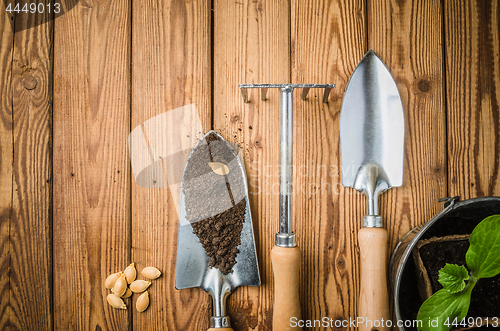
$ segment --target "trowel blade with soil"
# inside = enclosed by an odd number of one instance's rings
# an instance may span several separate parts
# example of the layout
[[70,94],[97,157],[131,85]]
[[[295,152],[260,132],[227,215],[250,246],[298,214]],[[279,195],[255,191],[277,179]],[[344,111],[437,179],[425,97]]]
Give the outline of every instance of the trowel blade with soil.
[[[353,73],[344,94],[340,118],[340,127],[342,182],[344,186],[355,188],[367,197],[367,214],[363,219],[363,226],[358,235],[360,250],[360,295],[357,316],[373,322],[378,320],[379,330],[388,330],[387,323],[385,327],[381,321],[390,319],[388,301],[386,273],[387,275],[387,232],[382,226],[382,220],[378,213],[378,195],[390,188],[402,185],[403,171],[404,120],[402,104],[396,85],[388,69],[371,49],[362,59]],[[358,325],[360,331],[371,330],[370,323]]]
[[[230,144],[214,131],[210,131],[200,140],[191,153],[186,164],[182,181],[175,287],[181,289],[196,287],[202,288],[212,296],[214,301],[214,312],[210,323],[212,328],[229,328],[229,321],[225,309],[225,299],[235,288],[242,285],[259,286],[260,281],[248,195],[247,183],[243,162]],[[240,243],[236,246],[235,239],[240,231]]]

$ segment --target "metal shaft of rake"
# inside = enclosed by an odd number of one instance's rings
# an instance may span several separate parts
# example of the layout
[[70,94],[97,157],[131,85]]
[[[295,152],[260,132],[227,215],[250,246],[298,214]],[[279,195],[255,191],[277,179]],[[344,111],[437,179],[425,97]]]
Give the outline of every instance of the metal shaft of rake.
[[293,92],[295,88],[303,88],[302,96],[302,100],[306,100],[308,92],[312,88],[324,88],[323,102],[327,102],[330,90],[336,86],[333,84],[240,84],[240,89],[245,103],[249,103],[248,94],[248,88],[261,88],[261,99],[265,101],[268,88],[280,88],[280,178],[279,182],[280,186],[279,201],[279,231],[276,235],[276,246],[285,247],[296,247],[296,239],[293,224],[292,210],[293,176]]

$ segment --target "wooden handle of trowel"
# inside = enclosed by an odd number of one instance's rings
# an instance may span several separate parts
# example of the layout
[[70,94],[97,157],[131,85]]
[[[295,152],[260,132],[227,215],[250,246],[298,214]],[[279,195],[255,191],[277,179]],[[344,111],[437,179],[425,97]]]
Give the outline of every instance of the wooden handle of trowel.
[[360,254],[360,295],[358,305],[358,318],[363,318],[365,323],[358,323],[358,331],[385,331],[391,329],[387,327],[387,322],[391,317],[389,314],[389,303],[387,285],[387,256],[388,236],[387,232],[384,228],[368,227],[364,227],[359,231],[358,235]]
[[231,328],[211,328],[207,331],[235,331]]
[[274,283],[275,289],[273,319],[273,330],[277,331],[298,330],[299,328],[291,326],[301,321],[301,310],[299,298],[299,272],[301,257],[301,252],[298,246],[289,248],[274,246],[271,252],[271,257],[274,273]]

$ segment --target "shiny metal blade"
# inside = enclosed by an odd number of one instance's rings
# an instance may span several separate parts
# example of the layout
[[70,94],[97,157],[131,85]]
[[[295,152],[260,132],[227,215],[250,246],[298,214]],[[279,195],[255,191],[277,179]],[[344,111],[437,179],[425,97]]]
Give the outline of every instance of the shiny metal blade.
[[389,71],[374,51],[370,50],[362,59],[353,73],[346,88],[341,109],[340,122],[340,129],[342,180],[344,186],[354,188],[365,193],[374,202],[369,200],[369,215],[377,215],[376,196],[391,187],[402,186],[403,172],[404,120],[401,99],[396,85]]
[[[230,144],[214,131],[210,131],[200,140],[191,153],[186,164],[182,183],[179,222],[178,242],[175,287],[181,289],[195,287],[200,287],[213,295],[220,296],[214,292],[225,291],[231,292],[240,285],[259,286],[260,281],[248,195],[246,176],[242,160]],[[207,255],[198,238],[194,233],[190,223],[199,220],[186,215],[186,201],[189,201],[199,201],[199,215],[200,220],[223,212],[246,198],[245,217],[241,234],[241,243],[238,247],[239,251],[236,257],[236,263],[233,267],[233,272],[224,276],[219,270],[210,267]],[[205,177],[211,174],[207,171],[200,169],[199,164],[193,164],[193,154],[205,153],[206,162],[217,161],[217,153],[224,152],[226,156],[223,163],[229,168],[229,176],[219,176],[219,180],[215,182],[212,180],[211,185],[206,185]],[[220,202],[217,206],[208,208],[206,198],[215,199]],[[197,175],[188,179],[186,175],[191,170],[196,171]],[[193,187],[199,187],[199,190],[184,190],[189,185]],[[208,136],[217,137],[216,141],[207,141]],[[193,207],[193,202],[189,206]]]

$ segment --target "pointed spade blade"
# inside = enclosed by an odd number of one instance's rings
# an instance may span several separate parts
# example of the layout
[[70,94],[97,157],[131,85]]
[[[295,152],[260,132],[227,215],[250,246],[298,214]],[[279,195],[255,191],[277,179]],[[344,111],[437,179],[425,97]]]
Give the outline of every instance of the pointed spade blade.
[[403,108],[396,84],[387,68],[376,54],[371,49],[363,58],[354,71],[346,88],[341,109],[340,122],[342,181],[344,186],[354,188],[361,191],[372,189],[382,192],[391,187],[397,187],[402,185],[403,175],[403,159],[404,125]]

